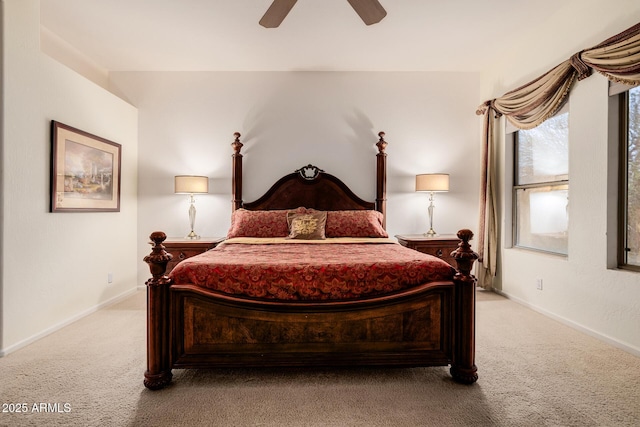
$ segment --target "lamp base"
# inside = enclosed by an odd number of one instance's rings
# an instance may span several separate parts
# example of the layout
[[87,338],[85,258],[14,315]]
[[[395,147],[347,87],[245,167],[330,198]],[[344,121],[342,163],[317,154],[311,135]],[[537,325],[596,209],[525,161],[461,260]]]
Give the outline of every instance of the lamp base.
[[433,228],[430,228],[427,232],[423,233],[424,236],[429,237],[436,237],[438,235]]
[[196,234],[192,229],[191,231],[186,237],[186,239],[196,240],[200,239],[200,236]]

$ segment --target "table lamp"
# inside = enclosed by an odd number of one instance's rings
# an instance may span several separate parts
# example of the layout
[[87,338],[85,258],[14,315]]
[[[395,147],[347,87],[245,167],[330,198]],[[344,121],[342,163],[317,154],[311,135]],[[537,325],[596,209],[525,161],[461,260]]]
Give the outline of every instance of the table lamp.
[[194,228],[196,212],[194,194],[199,194],[208,193],[208,187],[209,179],[205,176],[192,176],[183,175],[179,176],[175,176],[175,194],[189,194],[190,198],[189,216],[191,232],[185,237],[188,239],[199,239],[199,236],[195,233]]
[[423,235],[433,237],[437,235],[437,234],[433,228],[433,213],[435,206],[433,202],[434,200],[434,193],[439,192],[445,192],[449,191],[449,174],[421,174],[416,176],[416,191],[425,192],[429,192],[430,194],[429,198],[430,204],[428,208],[429,220],[429,230]]

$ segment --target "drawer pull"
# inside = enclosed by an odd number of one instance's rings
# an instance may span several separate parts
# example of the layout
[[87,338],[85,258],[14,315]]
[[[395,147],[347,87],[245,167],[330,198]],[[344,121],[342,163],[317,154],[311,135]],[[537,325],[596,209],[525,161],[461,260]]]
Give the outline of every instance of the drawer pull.
[[184,252],[180,252],[179,257],[180,260],[183,260],[187,258],[187,257]]
[[442,249],[438,249],[436,253],[437,257],[441,257],[443,256],[443,252]]

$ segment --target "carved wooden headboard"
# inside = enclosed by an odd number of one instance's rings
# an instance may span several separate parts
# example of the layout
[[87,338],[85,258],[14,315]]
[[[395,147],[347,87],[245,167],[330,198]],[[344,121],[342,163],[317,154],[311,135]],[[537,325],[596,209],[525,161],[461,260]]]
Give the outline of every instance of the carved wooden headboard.
[[232,162],[233,171],[232,176],[232,209],[244,208],[250,210],[293,209],[302,206],[322,210],[379,210],[385,217],[386,207],[386,155],[385,150],[387,143],[384,139],[385,132],[378,132],[379,140],[376,145],[378,149],[377,157],[376,190],[376,202],[369,202],[360,198],[341,180],[317,167],[310,164],[299,169],[279,179],[263,196],[252,202],[244,202],[242,198],[242,158],[241,149],[243,145],[240,139],[240,133],[236,132],[234,136]]

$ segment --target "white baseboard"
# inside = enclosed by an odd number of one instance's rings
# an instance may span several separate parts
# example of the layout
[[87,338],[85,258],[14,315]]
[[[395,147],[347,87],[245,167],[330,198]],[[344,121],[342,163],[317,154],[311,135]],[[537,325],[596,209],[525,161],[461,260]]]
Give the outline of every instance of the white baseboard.
[[591,336],[613,346],[621,349],[636,356],[640,357],[640,349],[623,342],[604,334],[600,333],[568,319],[564,318],[530,303],[517,297],[515,297],[503,291],[496,290],[492,290],[500,295],[504,296],[508,299],[533,310],[545,316],[553,319],[565,325]]
[[137,287],[127,291],[93,307],[87,309],[64,321],[46,329],[39,333],[17,343],[6,348],[0,349],[0,357],[3,357],[30,344],[79,320],[99,310],[117,303],[132,295],[139,290]]

